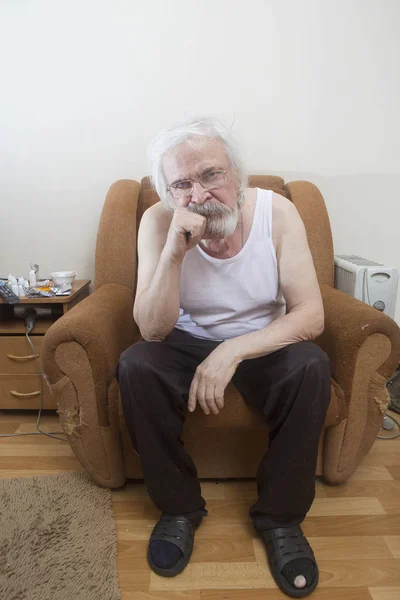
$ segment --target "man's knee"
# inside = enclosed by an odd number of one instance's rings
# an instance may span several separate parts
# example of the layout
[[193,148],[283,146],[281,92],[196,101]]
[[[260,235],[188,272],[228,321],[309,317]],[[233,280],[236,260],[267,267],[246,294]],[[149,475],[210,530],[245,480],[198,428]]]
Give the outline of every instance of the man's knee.
[[288,347],[289,355],[289,359],[293,368],[297,370],[306,370],[314,373],[319,373],[323,376],[330,378],[331,370],[331,363],[327,354],[316,344],[310,341],[294,343]]
[[327,402],[329,402],[330,393],[331,367],[331,363],[327,354],[318,346],[312,342],[298,342],[290,347],[288,360],[289,359],[290,370],[296,380],[300,377],[301,380],[307,380],[310,386],[314,384],[321,390],[326,390],[322,395],[327,397]]
[[[314,399],[318,400],[318,404],[321,408],[326,410],[329,405],[331,394],[331,363],[327,354],[313,342],[302,342],[295,344],[298,347],[293,349],[296,353],[296,373],[307,386],[308,390],[312,395],[312,390],[319,391]],[[307,404],[309,401],[309,394],[302,395]]]
[[158,349],[154,347],[160,343],[156,342],[150,342],[140,341],[129,347],[121,353],[116,369],[116,377],[119,382],[125,376],[129,377],[138,372],[146,372],[154,370],[157,361]]

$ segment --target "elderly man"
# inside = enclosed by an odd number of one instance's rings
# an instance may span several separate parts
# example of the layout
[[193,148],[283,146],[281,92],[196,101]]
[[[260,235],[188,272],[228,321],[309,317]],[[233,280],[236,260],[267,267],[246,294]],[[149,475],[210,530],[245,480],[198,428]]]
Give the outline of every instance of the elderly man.
[[312,551],[300,527],[314,499],[318,443],[330,398],[330,363],[327,356],[312,340],[323,332],[324,316],[320,292],[302,220],[292,202],[272,191],[246,188],[246,178],[240,157],[224,125],[215,119],[195,119],[160,133],[151,146],[152,179],[161,200],[145,212],[141,221],[138,239],[138,279],[134,315],[143,339],[123,352],[116,370],[128,430],[140,459],[149,495],[161,514],[149,541],[148,560],[155,573],[170,577],[183,571],[191,556],[196,528],[207,514],[195,466],[180,440],[186,412],[200,408],[207,415],[217,415],[224,409],[224,391],[231,379],[248,404],[257,409],[269,428],[269,447],[257,471],[258,500],[250,509],[250,517],[265,546],[271,571],[279,587],[291,597],[304,597],[312,592],[318,584],[318,568]]

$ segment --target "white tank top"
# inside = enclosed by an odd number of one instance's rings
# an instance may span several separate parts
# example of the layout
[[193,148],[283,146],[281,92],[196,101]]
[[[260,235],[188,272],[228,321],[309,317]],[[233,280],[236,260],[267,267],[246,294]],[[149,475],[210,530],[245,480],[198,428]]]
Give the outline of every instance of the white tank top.
[[286,304],[280,290],[275,249],[272,238],[272,191],[257,189],[255,212],[252,225],[248,239],[239,253],[231,258],[220,259],[209,256],[198,245],[187,252],[181,266],[180,279],[180,313],[176,327],[196,337],[215,340],[223,340],[239,336],[262,328],[275,319],[286,314]]

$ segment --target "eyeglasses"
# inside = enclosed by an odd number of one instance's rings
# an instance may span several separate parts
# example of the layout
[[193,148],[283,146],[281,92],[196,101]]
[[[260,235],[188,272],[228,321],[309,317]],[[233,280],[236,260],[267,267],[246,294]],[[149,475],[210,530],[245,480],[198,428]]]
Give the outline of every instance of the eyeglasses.
[[167,186],[167,191],[175,198],[179,198],[191,195],[193,191],[194,182],[198,182],[206,190],[212,190],[223,186],[226,182],[226,174],[229,169],[213,169],[205,172],[196,180],[187,179],[178,181],[177,182]]

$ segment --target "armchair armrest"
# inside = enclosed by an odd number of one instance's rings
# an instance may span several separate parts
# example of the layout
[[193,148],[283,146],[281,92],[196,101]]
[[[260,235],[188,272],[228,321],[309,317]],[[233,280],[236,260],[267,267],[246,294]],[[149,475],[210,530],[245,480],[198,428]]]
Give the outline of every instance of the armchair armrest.
[[133,291],[119,284],[105,284],[94,293],[86,298],[53,324],[44,336],[42,353],[44,370],[52,385],[52,390],[57,396],[61,425],[77,458],[100,484],[112,487],[122,485],[125,479],[119,429],[118,402],[118,387],[113,376],[121,352],[140,337],[133,316]]
[[329,356],[333,365],[334,377],[345,391],[349,389],[350,383],[349,378],[354,370],[359,348],[374,334],[380,334],[386,337],[390,350],[387,356],[382,361],[377,371],[383,378],[388,379],[396,369],[400,360],[400,328],[390,317],[368,305],[326,284],[321,284],[321,291],[325,314],[325,328],[323,334],[316,340]]
[[[108,387],[114,377],[114,371],[121,352],[134,342],[135,336],[139,336],[138,329],[133,317],[133,295],[132,291],[118,284],[106,284],[72,308],[69,312],[55,322],[45,334],[42,353],[44,369],[51,383],[55,385],[65,374],[58,359],[61,354],[62,345],[75,342],[86,352],[93,375],[100,420],[102,424],[108,425],[107,410],[107,395]],[[74,365],[77,376],[79,373],[79,365]]]
[[383,414],[387,408],[388,400],[386,381],[395,370],[400,360],[400,329],[391,318],[366,304],[326,284],[321,284],[321,291],[325,312],[325,328],[323,333],[316,341],[329,356],[332,363],[334,379],[343,391],[346,405],[345,410],[345,417],[339,424],[327,428],[324,439],[323,466],[324,477],[331,483],[339,483],[345,481],[354,471],[369,451],[375,441],[382,423]]

